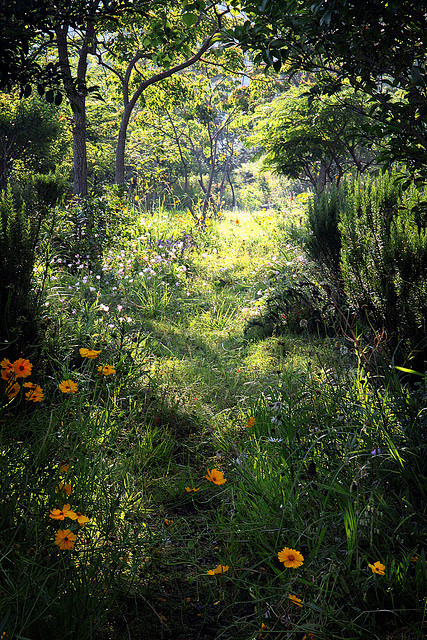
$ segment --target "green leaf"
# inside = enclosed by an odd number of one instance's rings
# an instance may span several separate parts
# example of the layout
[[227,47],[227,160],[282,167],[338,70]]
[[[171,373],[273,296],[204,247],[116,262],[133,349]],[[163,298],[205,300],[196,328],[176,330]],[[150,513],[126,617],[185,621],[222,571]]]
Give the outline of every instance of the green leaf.
[[422,373],[414,370],[398,366],[395,366],[396,369],[401,371],[405,373],[409,373],[421,376],[421,377],[425,377],[425,374]]
[[186,13],[182,15],[182,19],[185,25],[188,26],[192,26],[196,23],[198,19],[198,15],[193,13]]

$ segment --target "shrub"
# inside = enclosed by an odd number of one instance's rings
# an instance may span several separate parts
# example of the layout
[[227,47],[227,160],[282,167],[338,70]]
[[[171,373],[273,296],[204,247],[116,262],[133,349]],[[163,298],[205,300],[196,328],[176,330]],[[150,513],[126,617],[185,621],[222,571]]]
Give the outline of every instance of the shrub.
[[19,208],[15,207],[10,187],[0,195],[0,337],[1,341],[9,342],[16,339],[17,330],[22,329],[22,325],[32,317],[30,296],[35,255],[35,238],[26,214],[25,204]]
[[346,192],[346,205],[340,210],[341,271],[344,287],[350,303],[359,314],[363,314],[376,331],[385,329],[390,347],[398,351],[401,357],[417,354],[417,365],[421,367],[426,345],[427,293],[427,231],[419,216],[425,206],[423,194],[413,186],[403,191],[391,173],[381,173],[375,182],[355,180],[350,190]]
[[348,187],[347,182],[342,182],[338,188],[334,183],[329,191],[323,191],[308,200],[308,214],[309,233],[305,244],[305,248],[310,257],[322,268],[333,281],[340,281],[340,262],[341,236],[339,228],[340,213],[346,208]]

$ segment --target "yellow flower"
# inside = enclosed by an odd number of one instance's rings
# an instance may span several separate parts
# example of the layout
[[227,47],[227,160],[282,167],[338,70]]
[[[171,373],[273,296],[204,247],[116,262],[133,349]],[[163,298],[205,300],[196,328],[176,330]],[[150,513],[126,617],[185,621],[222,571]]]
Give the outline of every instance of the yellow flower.
[[253,427],[255,423],[255,419],[256,418],[252,417],[250,419],[249,417],[248,423],[247,421],[246,427]]
[[293,603],[300,607],[302,607],[302,600],[300,599],[296,596],[292,594],[289,594],[288,597]]
[[207,572],[208,575],[213,575],[222,574],[229,570],[229,566],[227,565],[218,565],[215,569],[209,570]]
[[75,383],[71,380],[63,380],[62,382],[58,384],[58,387],[61,392],[65,394],[75,394],[77,391],[77,384]]
[[200,488],[195,488],[185,487],[186,492],[190,493],[191,492],[196,492],[200,490]]
[[68,529],[62,530],[64,529],[59,529],[55,535],[55,544],[57,544],[61,550],[71,550],[74,546],[77,536]]
[[373,564],[368,564],[369,568],[371,568],[372,572],[376,574],[383,575],[385,575],[385,565],[384,565],[379,561],[378,561]]
[[137,202],[139,200],[139,196],[137,195],[135,195],[134,200]]
[[213,469],[211,470],[207,469],[208,474],[204,477],[208,480],[212,482],[217,485],[221,485],[225,483],[227,481],[226,480],[223,475],[223,472],[216,470],[218,469]]
[[90,349],[84,348],[80,348],[79,350],[80,354],[83,358],[96,359],[99,355],[101,352],[100,350],[98,351]]
[[98,366],[98,372],[105,376],[114,374],[117,372],[116,371],[112,366],[108,365]]
[[43,389],[39,385],[29,382],[25,382],[27,383],[23,383],[23,387],[29,388],[30,390],[24,394],[28,401],[37,402],[41,402],[44,398]]
[[5,393],[10,401],[12,399],[19,393],[20,389],[20,385],[17,382],[13,384],[12,385],[13,379],[9,384],[5,391]]
[[239,224],[239,219],[236,219],[235,223],[236,221],[236,224]]
[[31,370],[33,365],[27,359],[20,358],[13,363],[13,369],[17,378],[21,377],[23,378],[28,376],[31,374]]
[[68,516],[70,519],[75,520],[82,526],[86,526],[84,525],[91,520],[88,517],[84,515],[79,512],[71,512]]
[[417,563],[419,559],[418,556],[412,556],[410,559],[411,562],[413,563]]
[[76,515],[71,509],[71,508],[70,504],[66,504],[61,508],[56,508],[52,509],[49,515],[49,517],[55,520],[63,520],[67,517],[71,518],[72,519],[76,519],[72,516],[76,516]]
[[278,553],[278,559],[283,562],[286,568],[296,568],[300,567],[303,563],[304,559],[302,555],[299,551],[286,547]]

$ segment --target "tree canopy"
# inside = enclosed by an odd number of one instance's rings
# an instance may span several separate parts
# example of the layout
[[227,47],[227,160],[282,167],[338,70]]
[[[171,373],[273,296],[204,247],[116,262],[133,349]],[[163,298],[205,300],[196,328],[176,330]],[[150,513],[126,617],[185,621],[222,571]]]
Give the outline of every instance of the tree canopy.
[[310,90],[310,96],[338,91],[347,79],[355,89],[362,90],[370,95],[370,133],[378,138],[388,136],[388,144],[381,157],[384,162],[402,161],[416,178],[427,179],[427,63],[426,59],[427,37],[427,1],[413,2],[409,0],[322,0],[315,2],[311,0],[288,0],[278,3],[273,0],[242,0],[240,7],[246,19],[225,34],[229,44],[240,43],[245,49],[255,51],[255,60],[278,71],[284,64],[291,73],[302,69],[317,73],[318,82]]
[[[265,156],[265,165],[289,177],[308,181],[315,190],[321,191],[327,183],[331,184],[333,180],[339,181],[343,174],[353,171],[361,174],[373,163],[375,156],[372,149],[372,140],[365,134],[363,126],[366,120],[366,97],[348,87],[333,95],[319,95],[315,101],[310,100],[308,90],[310,85],[302,83],[297,87],[292,87],[270,103],[259,107],[254,116],[255,129],[247,144],[255,144],[260,148],[259,155]],[[371,148],[367,148],[368,142]]]

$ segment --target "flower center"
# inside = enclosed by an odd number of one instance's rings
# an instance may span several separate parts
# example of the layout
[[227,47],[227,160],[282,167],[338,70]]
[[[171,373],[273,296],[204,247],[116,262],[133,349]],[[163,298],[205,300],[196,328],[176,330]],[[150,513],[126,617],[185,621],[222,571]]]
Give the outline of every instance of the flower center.
[[289,555],[288,558],[290,561],[294,561],[295,559],[294,555]]

